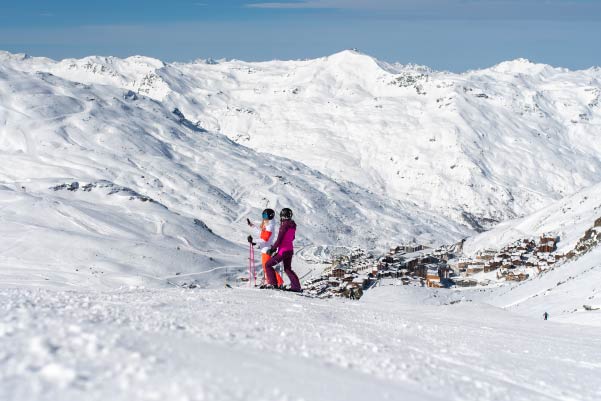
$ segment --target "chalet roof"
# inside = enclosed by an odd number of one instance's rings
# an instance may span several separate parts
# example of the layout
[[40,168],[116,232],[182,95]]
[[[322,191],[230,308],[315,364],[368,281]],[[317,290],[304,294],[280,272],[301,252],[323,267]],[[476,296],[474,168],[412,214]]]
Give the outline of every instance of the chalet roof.
[[496,254],[497,250],[488,248],[486,249],[480,250],[477,254],[481,255],[492,254]]
[[471,283],[477,283],[477,280],[470,278],[457,278],[453,280],[456,282]]
[[423,250],[405,254],[404,257],[406,261],[407,261],[420,258],[425,256],[429,256],[431,254],[431,250],[427,249],[423,249]]

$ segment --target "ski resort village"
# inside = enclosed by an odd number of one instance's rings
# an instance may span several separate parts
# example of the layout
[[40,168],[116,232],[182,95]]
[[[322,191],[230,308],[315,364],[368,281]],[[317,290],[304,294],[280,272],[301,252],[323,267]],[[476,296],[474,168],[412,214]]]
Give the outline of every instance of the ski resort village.
[[364,250],[358,249],[349,250],[348,255],[337,257],[325,268],[321,276],[309,280],[305,283],[306,293],[319,297],[341,296],[353,299],[359,299],[365,290],[382,285],[409,285],[433,288],[444,288],[469,287],[496,285],[511,281],[520,282],[561,266],[567,262],[576,259],[596,246],[601,240],[601,217],[594,222],[594,226],[585,232],[573,249],[563,253],[557,252],[557,245],[561,237],[555,233],[545,233],[538,238],[532,237],[520,239],[495,249],[480,249],[472,258],[463,254],[463,241],[454,245],[435,248],[416,244],[394,246],[384,256],[376,257]]
[[[601,78],[598,18],[601,8],[595,1],[501,2],[352,0],[187,2],[44,2],[44,6],[27,1],[0,5],[0,46],[10,51],[0,51],[0,401],[601,401]],[[368,50],[341,50],[356,41]],[[20,30],[19,17],[36,24]],[[344,40],[328,45],[338,33]],[[413,63],[432,60],[433,67]]]

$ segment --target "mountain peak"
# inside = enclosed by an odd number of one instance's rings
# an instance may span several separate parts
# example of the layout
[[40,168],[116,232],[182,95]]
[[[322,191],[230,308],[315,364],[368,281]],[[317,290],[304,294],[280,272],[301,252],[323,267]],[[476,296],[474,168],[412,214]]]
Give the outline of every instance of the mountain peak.
[[143,65],[157,69],[163,68],[166,64],[162,61],[158,59],[150,57],[135,55],[136,56],[131,56],[125,59],[125,61],[140,65]]
[[546,64],[537,63],[525,58],[518,58],[513,60],[504,61],[490,68],[492,70],[496,72],[505,73],[515,74],[519,73],[531,75],[540,73],[544,71],[550,70],[554,70],[556,68]]
[[355,49],[347,49],[342,51],[338,52],[326,57],[326,60],[330,61],[345,62],[368,61],[374,61],[376,60],[372,57]]
[[0,50],[0,60],[8,60],[19,61],[26,60],[31,58],[32,57],[27,54],[23,53],[13,53],[6,51],[4,51]]
[[363,72],[371,70],[379,73],[386,72],[393,74],[398,73],[399,68],[375,58],[356,49],[347,49],[323,58],[325,62],[331,65],[352,69],[356,71],[363,71]]

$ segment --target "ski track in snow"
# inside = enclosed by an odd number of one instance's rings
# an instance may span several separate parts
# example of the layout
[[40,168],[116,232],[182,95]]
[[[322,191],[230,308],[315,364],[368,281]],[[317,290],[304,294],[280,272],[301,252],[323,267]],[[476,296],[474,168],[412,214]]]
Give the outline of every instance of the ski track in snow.
[[0,289],[0,399],[7,401],[38,400],[156,400],[361,400],[368,399],[390,400],[598,400],[601,395],[598,374],[601,364],[601,341],[596,328],[558,324],[517,316],[493,307],[475,304],[425,305],[406,301],[416,294],[402,294],[404,287],[384,287],[374,290],[360,302],[310,299],[293,294],[247,289],[203,290],[128,290],[97,292],[9,289]]

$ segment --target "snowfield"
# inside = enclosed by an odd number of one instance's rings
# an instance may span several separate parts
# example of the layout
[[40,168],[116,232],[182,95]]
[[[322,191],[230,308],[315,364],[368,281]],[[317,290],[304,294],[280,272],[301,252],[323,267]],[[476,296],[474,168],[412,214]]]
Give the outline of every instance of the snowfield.
[[[474,291],[465,291],[465,296],[476,302],[482,302],[497,306],[509,311],[536,319],[541,317],[547,311],[554,321],[577,324],[590,325],[601,327],[601,248],[597,248],[574,261],[559,266],[518,284],[508,284],[490,289],[481,289]],[[585,306],[589,306],[598,310],[587,311]]]
[[[485,288],[475,291],[465,291],[474,301],[487,303],[527,316],[538,318],[545,312],[549,312],[555,321],[601,326],[601,313],[584,310],[586,306],[601,309],[601,247],[596,246],[586,253],[540,274],[536,274],[530,279],[518,284],[509,283],[491,289]],[[586,231],[590,229],[601,216],[601,185],[597,184],[575,194],[552,203],[548,206],[524,218],[499,223],[495,228],[467,239],[464,245],[464,252],[472,256],[480,250],[489,249],[498,249],[517,240],[528,238],[536,238],[546,233],[553,233],[560,238],[556,251],[565,254],[573,250]],[[494,279],[495,273],[486,276]]]
[[[463,249],[468,256],[486,248],[499,248],[518,239],[552,232],[560,237],[559,251],[568,253],[585,233],[601,233],[593,224],[601,215],[601,69],[570,71],[520,59],[461,74],[433,71],[426,67],[385,63],[351,50],[314,60],[253,63],[231,60],[168,63],[140,56],[124,59],[97,56],[59,61],[0,52],[0,401],[160,400],[189,401],[212,400],[479,400],[601,400],[601,247],[594,243],[575,258],[518,284],[494,282],[489,287],[443,290],[403,286],[395,280],[383,280],[358,301],[337,299],[320,300],[286,292],[252,289],[239,282],[248,266],[247,217],[256,220],[264,208],[292,207],[298,227],[294,267],[301,277],[318,275],[332,256],[356,246],[378,254],[392,245],[413,242],[426,245],[456,244],[467,237]],[[194,282],[195,289],[183,289],[180,285]]]
[[129,290],[98,292],[57,291],[38,289],[5,289],[0,291],[0,399],[5,400],[223,400],[457,400],[598,400],[601,395],[598,373],[601,368],[601,343],[597,328],[569,325],[518,316],[490,306],[467,303],[445,305],[445,293],[405,287],[382,287],[368,293],[362,301],[317,300],[286,293],[241,289],[207,290]]
[[[38,277],[61,274],[65,286],[79,285],[82,280],[70,279],[75,273],[92,269],[107,278],[91,284],[114,287],[122,283],[149,286],[156,278],[233,266],[241,269],[245,264],[247,227],[245,218],[258,219],[263,208],[292,207],[300,227],[297,243],[298,247],[329,246],[359,246],[383,249],[392,243],[414,239],[429,243],[454,241],[473,232],[469,227],[421,208],[411,201],[390,199],[347,181],[335,180],[299,162],[255,151],[235,143],[220,133],[207,131],[189,120],[181,111],[137,93],[101,83],[91,85],[65,79],[46,72],[24,72],[11,68],[11,62],[0,62],[0,229],[5,239],[0,246],[0,265],[13,283],[30,284],[27,269]],[[222,269],[205,277],[223,282]],[[33,251],[26,249],[31,242],[37,245]]]
[[595,220],[601,217],[601,183],[587,188],[575,194],[554,202],[534,213],[520,219],[506,221],[499,224],[489,231],[473,236],[466,240],[463,249],[465,254],[472,255],[483,249],[497,249],[514,241],[532,237],[537,237],[547,233],[553,233],[560,238],[557,251],[565,253],[572,250],[585,231],[593,226]]
[[350,181],[381,195],[413,203],[478,229],[489,228],[498,222],[532,213],[549,203],[601,181],[601,143],[598,139],[601,122],[601,68],[573,71],[519,59],[502,63],[490,68],[457,74],[412,65],[390,64],[351,50],[313,60],[252,63],[235,60],[200,60],[190,63],[167,63],[140,56],[123,59],[97,56],[59,61],[5,53],[0,55],[0,65],[31,74],[40,71],[74,82],[131,90],[161,102],[171,109],[178,108],[191,121],[208,130],[222,133],[236,142],[262,152],[280,155],[303,163],[336,180]]

